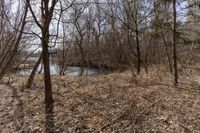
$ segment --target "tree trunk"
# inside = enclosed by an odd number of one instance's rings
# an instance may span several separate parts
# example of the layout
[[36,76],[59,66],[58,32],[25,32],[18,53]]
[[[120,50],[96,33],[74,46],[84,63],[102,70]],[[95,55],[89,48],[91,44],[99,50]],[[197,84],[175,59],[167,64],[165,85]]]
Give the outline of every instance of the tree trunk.
[[173,53],[174,67],[174,82],[176,86],[178,83],[178,77],[177,62],[177,54],[176,49],[177,41],[176,30],[176,25],[177,27],[176,22],[177,17],[175,16],[177,16],[176,7],[176,0],[173,0]]
[[173,67],[171,61],[170,55],[168,51],[167,43],[163,32],[162,28],[160,28],[162,33],[163,41],[164,41],[165,49],[166,53],[169,66],[170,72],[173,73]]
[[52,90],[51,81],[50,68],[49,55],[49,51],[48,47],[49,48],[48,44],[49,40],[49,34],[48,30],[43,30],[42,33],[42,44],[43,50],[42,54],[43,58],[44,71],[44,75],[45,91],[45,102],[48,103],[53,103]]
[[6,64],[2,69],[0,72],[0,81],[6,73],[10,68],[13,60],[14,60],[16,54],[17,54],[19,47],[23,32],[26,24],[26,20],[28,9],[27,3],[25,7],[25,12],[23,18],[21,27],[19,32],[20,32],[17,38],[14,42],[14,47],[12,51],[12,53],[9,58]]
[[30,88],[33,82],[35,75],[36,72],[42,60],[42,56],[43,58],[42,54],[41,52],[41,54],[33,69],[30,76],[29,76],[26,86],[28,88]]
[[136,31],[136,42],[137,56],[137,74],[139,75],[141,67],[141,58],[140,55],[141,57],[140,50],[139,37],[139,32],[137,28]]

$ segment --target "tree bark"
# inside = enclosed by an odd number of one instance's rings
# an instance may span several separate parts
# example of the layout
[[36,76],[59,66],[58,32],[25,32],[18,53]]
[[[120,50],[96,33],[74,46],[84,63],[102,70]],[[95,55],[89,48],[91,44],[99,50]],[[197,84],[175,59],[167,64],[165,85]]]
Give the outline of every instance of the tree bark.
[[45,91],[45,102],[47,103],[51,103],[53,102],[52,91],[51,81],[50,68],[49,55],[49,51],[48,47],[49,48],[48,44],[49,40],[49,34],[48,30],[43,30],[42,33],[42,42],[43,54],[42,52],[43,59],[44,71],[44,75]]
[[41,39],[42,47],[42,54],[44,69],[44,75],[45,93],[45,101],[46,105],[52,104],[54,100],[53,99],[52,93],[51,78],[50,72],[49,53],[49,29],[52,18],[54,11],[54,9],[58,0],[52,0],[51,2],[51,6],[50,4],[49,6],[50,2],[49,0],[41,0],[41,19],[39,22],[34,12],[30,3],[30,0],[26,0],[28,4],[28,6],[35,22],[40,29],[41,31],[42,37],[39,39]]
[[17,54],[19,47],[23,32],[26,24],[26,21],[28,9],[27,3],[25,6],[25,10],[24,15],[22,20],[22,24],[20,29],[19,34],[17,38],[14,42],[14,47],[12,51],[12,53],[9,58],[5,65],[0,72],[0,79],[1,81],[3,77],[10,68],[13,60],[14,60],[16,54]]
[[169,66],[170,72],[173,73],[173,67],[171,61],[170,55],[168,49],[167,42],[164,35],[162,28],[160,28],[162,33],[162,37],[164,42],[165,48],[166,53]]
[[173,0],[173,54],[174,68],[174,82],[176,86],[178,83],[178,77],[177,62],[177,52],[176,47],[177,43],[177,39],[176,32],[177,34],[176,28],[177,24],[176,26],[176,21],[177,17],[175,16],[177,16],[176,7],[176,0]]
[[35,75],[36,72],[42,60],[42,56],[43,58],[42,54],[41,54],[33,69],[30,76],[29,76],[26,86],[28,88],[30,88],[33,82]]
[[135,32],[136,32],[136,42],[137,56],[137,74],[139,75],[141,68],[141,55],[140,50],[139,37],[139,32],[137,28]]

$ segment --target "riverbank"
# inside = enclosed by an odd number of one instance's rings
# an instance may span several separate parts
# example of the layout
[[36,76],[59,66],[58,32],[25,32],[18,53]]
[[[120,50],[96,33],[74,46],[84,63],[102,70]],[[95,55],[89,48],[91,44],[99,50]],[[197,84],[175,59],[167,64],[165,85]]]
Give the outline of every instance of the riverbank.
[[[128,71],[121,73],[115,73],[106,75],[84,76],[79,77],[57,76],[52,76],[54,102],[54,113],[52,117],[54,121],[54,132],[67,132],[71,133],[76,132],[92,132],[90,133],[99,132],[105,133],[116,132],[151,132],[151,131],[164,133],[175,132],[184,132],[186,133],[191,132],[196,133],[200,132],[200,97],[199,93],[200,75],[198,71],[190,71],[188,76],[181,75],[181,84],[177,87],[174,86],[172,82],[172,77],[163,68],[151,68],[148,75],[142,72],[142,75],[132,78],[132,74]],[[27,79],[27,76],[17,76],[11,75],[9,84],[7,84],[9,78],[5,76],[3,83],[0,84],[0,131],[5,132],[10,132],[21,133],[22,131],[27,132],[33,132],[37,133],[44,132],[44,127],[47,120],[45,112],[44,98],[43,81],[42,75],[36,75],[36,80],[31,89],[26,89],[24,85]]]

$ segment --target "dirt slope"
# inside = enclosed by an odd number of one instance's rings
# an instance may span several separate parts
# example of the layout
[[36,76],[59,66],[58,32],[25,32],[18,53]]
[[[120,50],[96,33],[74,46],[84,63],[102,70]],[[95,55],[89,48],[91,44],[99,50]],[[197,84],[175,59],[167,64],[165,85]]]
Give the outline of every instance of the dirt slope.
[[53,132],[66,132],[73,133],[77,132],[96,133],[94,132],[109,133],[113,132],[120,133],[141,133],[145,132],[168,133],[200,133],[200,101],[199,74],[195,72],[191,74],[193,76],[182,76],[180,86],[174,87],[169,74],[157,69],[153,69],[150,74],[134,77],[133,84],[131,81],[131,73],[127,72],[87,77],[63,77],[53,76],[53,89],[55,102],[53,114],[45,114],[45,106],[43,101],[44,97],[43,82],[41,75],[37,75],[37,78],[32,89],[26,89],[24,86],[27,77],[12,76],[10,84],[6,84],[7,78],[0,85],[0,131],[3,133],[21,133],[22,131],[25,133],[39,133],[45,131],[45,122],[48,127],[48,123],[54,123],[52,128]]

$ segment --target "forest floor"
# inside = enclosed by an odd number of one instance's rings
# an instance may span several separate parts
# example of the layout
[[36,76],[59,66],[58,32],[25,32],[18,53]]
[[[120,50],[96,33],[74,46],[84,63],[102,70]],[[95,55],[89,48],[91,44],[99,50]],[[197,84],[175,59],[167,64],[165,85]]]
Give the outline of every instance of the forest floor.
[[115,73],[106,75],[86,76],[77,77],[55,76],[52,77],[53,87],[54,106],[52,114],[45,113],[43,81],[42,75],[37,75],[33,87],[30,89],[23,87],[28,77],[11,75],[9,84],[6,76],[0,86],[0,132],[5,133],[39,133],[45,131],[45,124],[47,128],[50,124],[53,132],[74,133],[96,133],[94,132],[103,133],[146,133],[150,132],[163,133],[200,133],[200,72],[196,70],[182,73],[180,77],[180,83],[176,88],[173,84],[171,74],[166,72],[164,68],[160,68],[152,67],[149,71],[149,75],[142,72],[140,76],[135,76],[132,81],[132,74],[128,71],[120,73]]

